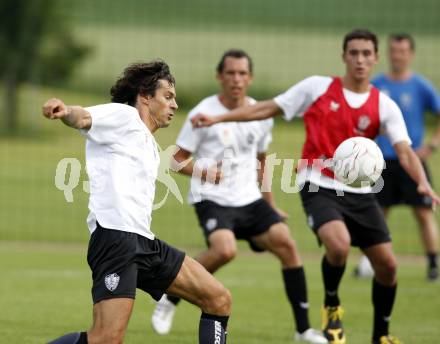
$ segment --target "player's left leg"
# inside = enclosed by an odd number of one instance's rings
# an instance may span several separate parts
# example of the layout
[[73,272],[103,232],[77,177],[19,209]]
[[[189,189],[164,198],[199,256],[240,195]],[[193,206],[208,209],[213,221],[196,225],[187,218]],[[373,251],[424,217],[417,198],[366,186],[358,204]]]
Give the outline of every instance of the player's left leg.
[[167,289],[166,292],[184,299],[200,308],[202,312],[199,325],[199,344],[226,344],[226,330],[228,321],[231,310],[231,295],[229,291],[205,269],[202,265],[186,255],[184,261],[175,279]]
[[438,228],[433,212],[432,208],[424,207],[413,207],[413,211],[416,218],[418,222],[428,262],[428,280],[435,281],[438,277],[438,265],[437,261],[438,249]]
[[389,325],[391,314],[395,299],[397,288],[397,280],[396,276],[397,266],[397,262],[392,250],[392,246],[390,242],[385,242],[362,249],[369,259],[375,272],[375,276],[373,280],[372,293],[372,299],[374,310],[373,344],[379,344],[383,343],[396,344],[400,342],[395,338],[389,335]]
[[282,266],[282,272],[286,293],[291,304],[295,319],[297,332],[296,339],[305,341],[311,343],[327,343],[327,341],[320,332],[313,329],[310,326],[308,315],[308,310],[309,306],[307,296],[307,290],[305,274],[299,254],[294,239],[291,237],[288,226],[282,222],[274,223],[265,233],[252,237],[252,242],[258,246],[273,253],[280,261]]

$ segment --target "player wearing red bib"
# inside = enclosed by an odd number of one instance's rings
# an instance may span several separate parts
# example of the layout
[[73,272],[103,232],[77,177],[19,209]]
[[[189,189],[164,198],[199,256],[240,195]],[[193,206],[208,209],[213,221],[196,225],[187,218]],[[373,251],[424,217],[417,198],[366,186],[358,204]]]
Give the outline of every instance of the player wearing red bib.
[[440,204],[440,199],[430,186],[419,159],[410,146],[411,141],[408,135],[401,112],[398,107],[390,98],[373,87],[369,81],[372,69],[378,60],[378,41],[374,34],[366,30],[354,30],[344,37],[342,58],[346,68],[345,75],[341,78],[314,76],[301,81],[279,96],[250,106],[245,106],[215,117],[200,114],[191,119],[195,127],[207,126],[224,121],[243,121],[260,120],[273,117],[282,111],[286,120],[303,116],[306,130],[306,139],[296,181],[301,188],[301,200],[310,226],[326,249],[322,262],[322,271],[325,293],[323,312],[323,332],[331,344],[347,343],[341,320],[343,313],[338,295],[338,290],[351,246],[358,246],[371,261],[375,272],[373,283],[372,300],[374,308],[374,320],[372,338],[372,344],[396,344],[401,343],[396,337],[389,335],[389,322],[397,288],[396,270],[397,264],[392,248],[390,236],[383,215],[370,187],[353,188],[333,179],[333,174],[317,161],[332,157],[337,146],[345,139],[355,136],[375,137],[381,132],[390,140],[397,154],[400,164],[417,184],[419,192],[432,198],[434,204]]

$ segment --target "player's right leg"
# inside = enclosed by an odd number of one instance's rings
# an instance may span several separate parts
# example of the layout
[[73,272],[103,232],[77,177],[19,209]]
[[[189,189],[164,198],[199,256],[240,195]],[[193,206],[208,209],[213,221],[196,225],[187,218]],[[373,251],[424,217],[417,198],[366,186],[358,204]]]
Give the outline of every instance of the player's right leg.
[[325,292],[324,306],[322,312],[322,329],[324,334],[331,344],[344,344],[346,341],[341,319],[342,319],[342,311],[338,294],[339,285],[345,270],[346,262],[350,250],[351,242],[351,237],[340,209],[345,206],[343,199],[337,196],[336,191],[316,186],[315,184],[306,183],[300,192],[301,199],[307,218],[309,225],[321,243],[323,243],[326,251],[322,261],[322,273]]
[[343,311],[341,307],[338,292],[339,285],[345,270],[346,263],[350,249],[351,239],[347,228],[344,222],[340,220],[332,220],[321,225],[317,231],[318,237],[325,247],[326,251],[322,261],[322,271],[325,293],[324,305],[322,313],[323,321],[323,332],[330,344],[344,344],[346,340],[342,324],[342,319]]
[[199,344],[222,344],[226,343],[226,331],[228,319],[230,314],[232,301],[230,292],[201,265],[196,261],[190,257],[186,256],[179,272],[177,276],[167,290],[167,293],[180,297],[200,307],[202,311],[199,328]]

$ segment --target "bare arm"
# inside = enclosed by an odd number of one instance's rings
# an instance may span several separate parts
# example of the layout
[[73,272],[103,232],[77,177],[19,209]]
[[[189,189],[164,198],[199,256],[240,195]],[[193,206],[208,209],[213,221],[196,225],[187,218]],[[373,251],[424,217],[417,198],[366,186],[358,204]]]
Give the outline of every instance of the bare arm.
[[440,199],[438,195],[433,191],[431,186],[427,178],[419,158],[407,142],[399,142],[393,145],[395,150],[398,157],[400,163],[403,168],[410,176],[414,180],[418,186],[418,192],[422,194],[426,195],[432,198],[434,206],[440,204]]
[[264,198],[271,206],[283,219],[287,219],[289,215],[281,209],[277,208],[273,194],[271,190],[272,181],[269,178],[269,174],[265,173],[265,169],[266,153],[258,153],[257,158],[260,164],[260,168],[258,170],[258,182],[261,186],[263,199]]
[[211,168],[216,170],[211,173],[211,169],[207,169],[197,170],[194,165],[192,157],[191,158],[192,153],[186,150],[179,147],[177,151],[174,154],[171,161],[171,168],[175,171],[184,175],[192,177],[193,175],[197,177],[201,178],[202,181],[208,181],[217,184],[219,183],[222,176],[221,171],[221,166],[214,166]]
[[274,100],[267,100],[265,101],[257,102],[256,104],[243,106],[235,109],[225,114],[213,117],[202,114],[198,114],[191,119],[191,121],[194,127],[203,127],[210,126],[216,123],[222,122],[237,121],[246,121],[261,120],[273,117],[280,113],[280,109]]
[[83,108],[79,106],[66,106],[63,101],[53,98],[47,101],[43,106],[42,110],[45,117],[49,119],[59,119],[65,124],[70,127],[78,129],[90,129],[92,123],[92,119],[90,113]]

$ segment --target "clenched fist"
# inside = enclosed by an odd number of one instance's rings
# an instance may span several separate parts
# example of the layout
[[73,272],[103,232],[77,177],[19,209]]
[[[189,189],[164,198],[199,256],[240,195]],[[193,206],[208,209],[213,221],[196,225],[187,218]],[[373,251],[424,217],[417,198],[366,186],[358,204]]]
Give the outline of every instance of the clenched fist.
[[51,119],[59,119],[64,117],[68,115],[69,111],[68,107],[60,99],[52,98],[47,101],[43,106],[42,110],[45,117]]

